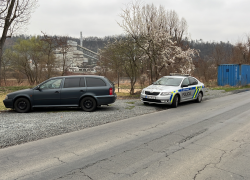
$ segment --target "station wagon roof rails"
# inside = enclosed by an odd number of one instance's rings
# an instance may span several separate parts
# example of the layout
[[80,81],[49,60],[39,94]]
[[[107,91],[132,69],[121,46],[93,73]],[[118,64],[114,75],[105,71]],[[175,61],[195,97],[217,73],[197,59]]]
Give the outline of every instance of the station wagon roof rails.
[[186,74],[178,73],[170,73],[170,76],[186,76],[186,77],[190,76],[190,74]]

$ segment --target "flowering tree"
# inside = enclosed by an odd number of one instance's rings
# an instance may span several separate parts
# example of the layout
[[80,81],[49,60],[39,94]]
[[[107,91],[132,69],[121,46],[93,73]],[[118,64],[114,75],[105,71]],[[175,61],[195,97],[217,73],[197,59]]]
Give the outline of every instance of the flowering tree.
[[194,67],[192,61],[192,56],[199,53],[195,50],[187,47],[182,44],[183,37],[186,33],[187,29],[187,23],[183,17],[180,21],[175,11],[167,11],[161,6],[158,8],[153,5],[142,5],[138,2],[129,5],[123,11],[121,15],[123,19],[122,23],[118,23],[130,37],[132,37],[137,45],[144,51],[144,59],[146,59],[150,62],[149,65],[148,70],[150,73],[150,78],[151,82],[159,78],[161,72],[163,68],[167,68],[170,66],[179,66],[180,70],[185,73],[188,73],[192,71]]

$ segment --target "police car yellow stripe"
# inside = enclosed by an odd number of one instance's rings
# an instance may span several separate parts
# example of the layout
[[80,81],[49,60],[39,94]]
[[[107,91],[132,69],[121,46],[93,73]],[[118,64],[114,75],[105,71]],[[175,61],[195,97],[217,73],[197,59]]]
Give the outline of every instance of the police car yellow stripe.
[[193,99],[195,99],[199,93],[202,88],[204,88],[204,86],[198,86],[197,85],[196,90],[193,96]]
[[197,88],[199,87],[196,87],[196,90],[193,96],[193,99],[196,97],[198,90]]
[[172,91],[172,93],[170,97],[170,98],[171,104],[173,100],[175,95],[178,91]]

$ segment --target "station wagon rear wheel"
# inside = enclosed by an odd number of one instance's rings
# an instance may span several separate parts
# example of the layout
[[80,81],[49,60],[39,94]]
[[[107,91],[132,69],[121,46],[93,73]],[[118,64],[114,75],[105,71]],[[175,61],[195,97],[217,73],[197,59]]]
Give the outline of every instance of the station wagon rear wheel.
[[14,105],[14,109],[18,112],[21,113],[25,113],[29,111],[30,109],[30,103],[28,99],[24,98],[19,98],[15,101]]
[[97,104],[94,98],[90,97],[86,97],[81,100],[80,105],[83,110],[88,112],[93,111],[96,109],[97,105]]

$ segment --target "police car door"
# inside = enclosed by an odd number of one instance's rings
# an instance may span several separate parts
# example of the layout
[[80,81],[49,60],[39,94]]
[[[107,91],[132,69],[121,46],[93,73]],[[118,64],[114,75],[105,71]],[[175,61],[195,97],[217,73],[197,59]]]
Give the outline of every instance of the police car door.
[[196,99],[197,97],[198,96],[194,93],[198,93],[195,91],[197,90],[198,82],[198,81],[191,77],[188,77],[190,85],[189,88],[190,86],[191,90],[192,99]]
[[189,87],[190,83],[189,84],[189,79],[187,78],[185,78],[182,83],[182,84],[181,88],[182,86],[181,95],[181,100],[184,101],[190,100],[192,98],[192,94],[191,92],[192,88]]

